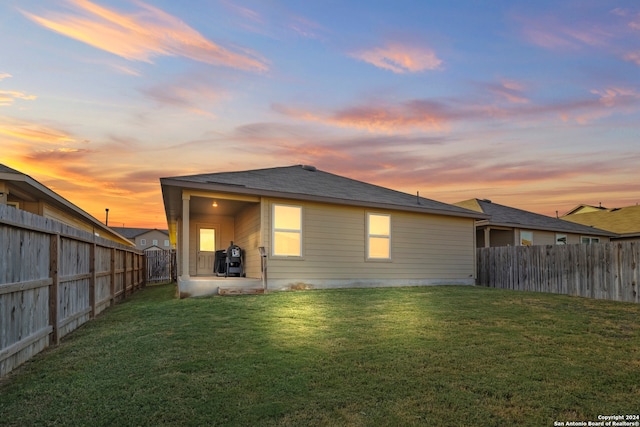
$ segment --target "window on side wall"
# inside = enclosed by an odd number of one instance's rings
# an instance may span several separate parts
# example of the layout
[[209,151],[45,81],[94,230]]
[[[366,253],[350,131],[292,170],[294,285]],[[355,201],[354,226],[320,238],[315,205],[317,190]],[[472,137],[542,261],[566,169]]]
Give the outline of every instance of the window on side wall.
[[391,260],[391,254],[390,215],[385,214],[367,213],[367,259],[374,260]]
[[169,247],[170,245],[170,241],[168,240],[164,240],[164,245],[165,247]]
[[529,231],[520,231],[520,245],[523,246],[532,246],[533,244],[533,232]]
[[273,234],[272,255],[277,256],[302,257],[302,207],[289,205],[274,204],[272,210],[272,224]]
[[145,246],[146,244],[146,239],[140,239],[140,245]]
[[567,243],[567,235],[565,234],[556,234],[556,244],[559,245],[566,245]]
[[583,236],[581,238],[581,243],[584,244],[589,244],[598,243],[600,242],[599,238],[595,237]]

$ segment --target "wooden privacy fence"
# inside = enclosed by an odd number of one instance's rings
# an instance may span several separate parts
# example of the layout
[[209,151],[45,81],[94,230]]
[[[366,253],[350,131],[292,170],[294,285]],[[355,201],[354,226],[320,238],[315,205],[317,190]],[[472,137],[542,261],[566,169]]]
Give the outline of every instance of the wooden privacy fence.
[[592,244],[530,246],[517,246],[482,248],[477,250],[478,285],[506,289],[555,293],[586,297],[639,303],[640,299],[638,286],[640,282],[640,241]]
[[148,283],[175,280],[177,279],[176,259],[176,252],[173,250],[150,250],[145,251],[146,267],[146,282]]
[[142,252],[52,220],[0,204],[0,377],[5,375],[13,369],[50,345],[58,345],[59,339],[145,284],[144,260]]

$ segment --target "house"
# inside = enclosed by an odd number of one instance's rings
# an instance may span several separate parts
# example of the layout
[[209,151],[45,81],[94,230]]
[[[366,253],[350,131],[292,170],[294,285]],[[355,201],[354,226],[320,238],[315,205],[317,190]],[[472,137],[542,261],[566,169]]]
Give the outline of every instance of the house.
[[[322,171],[312,166],[297,165],[286,167],[174,177],[160,179],[171,244],[176,244],[178,260],[178,285],[181,297],[219,293],[227,287],[260,287],[271,290],[347,287],[449,284],[475,284],[475,262],[474,221],[488,217],[480,213]],[[227,248],[232,241],[242,249],[244,278],[237,277],[224,279],[214,276],[215,253]]]
[[640,240],[640,206],[636,205],[626,207],[609,209],[605,208],[589,211],[575,208],[570,211],[560,219],[578,224],[595,227],[612,232],[618,235],[611,240]]
[[154,228],[142,228],[120,227],[110,227],[115,231],[135,243],[137,249],[146,251],[151,250],[170,250],[171,247],[169,239],[168,230],[162,230]]
[[114,231],[98,220],[80,208],[29,176],[0,163],[0,204],[5,204],[50,219],[55,220],[67,225],[128,246],[135,245],[125,237]]
[[573,214],[584,213],[602,211],[607,211],[608,209],[599,204],[599,206],[595,206],[586,204],[581,204],[572,209],[564,215],[569,215]]
[[565,221],[555,218],[498,204],[486,199],[471,199],[453,204],[454,205],[486,214],[491,218],[479,220],[476,224],[476,241],[478,247],[547,245],[552,244],[567,244],[608,242],[617,235],[615,233]]

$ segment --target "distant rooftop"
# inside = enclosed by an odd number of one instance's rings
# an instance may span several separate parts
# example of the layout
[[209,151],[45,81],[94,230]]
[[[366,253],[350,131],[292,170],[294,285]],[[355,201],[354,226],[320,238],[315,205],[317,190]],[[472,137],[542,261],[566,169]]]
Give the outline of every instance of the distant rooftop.
[[494,203],[490,200],[486,199],[472,199],[456,203],[456,205],[487,214],[491,216],[488,223],[492,225],[525,228],[563,232],[580,233],[585,234],[607,236],[613,237],[615,234],[609,231],[566,221],[556,218]]

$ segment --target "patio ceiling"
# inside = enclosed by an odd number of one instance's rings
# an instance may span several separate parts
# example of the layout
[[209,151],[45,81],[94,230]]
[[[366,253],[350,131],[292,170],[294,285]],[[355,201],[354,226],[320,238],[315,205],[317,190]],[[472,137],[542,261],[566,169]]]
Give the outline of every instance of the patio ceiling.
[[[190,209],[191,213],[199,215],[212,215],[233,216],[243,208],[251,203],[250,202],[217,198],[199,197],[191,197],[190,204]],[[217,207],[212,206],[214,201],[217,203]]]

